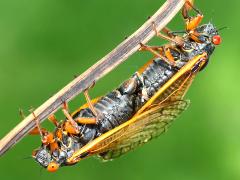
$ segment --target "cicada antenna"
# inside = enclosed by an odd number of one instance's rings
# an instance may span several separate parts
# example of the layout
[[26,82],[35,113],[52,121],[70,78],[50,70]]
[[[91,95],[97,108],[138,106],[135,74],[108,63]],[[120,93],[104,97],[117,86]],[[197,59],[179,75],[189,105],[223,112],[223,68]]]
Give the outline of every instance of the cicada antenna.
[[226,26],[222,27],[217,29],[218,32],[223,30],[224,29],[230,29]]
[[22,158],[23,160],[27,160],[32,159],[32,156],[27,156]]
[[40,166],[39,175],[41,178],[43,174],[43,169],[45,168],[41,167]]

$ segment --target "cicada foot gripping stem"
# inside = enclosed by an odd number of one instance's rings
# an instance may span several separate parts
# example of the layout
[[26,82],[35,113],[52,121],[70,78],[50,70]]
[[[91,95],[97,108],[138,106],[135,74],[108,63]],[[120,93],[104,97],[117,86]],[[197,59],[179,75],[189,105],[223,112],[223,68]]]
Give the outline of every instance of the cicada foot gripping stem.
[[88,90],[93,87],[95,83],[92,86],[85,90],[84,91],[84,95],[87,102],[87,104],[89,108],[92,112],[94,116],[95,117],[80,117],[76,118],[76,121],[81,124],[97,124],[97,119],[99,119],[99,114],[96,110],[90,97],[89,94]]

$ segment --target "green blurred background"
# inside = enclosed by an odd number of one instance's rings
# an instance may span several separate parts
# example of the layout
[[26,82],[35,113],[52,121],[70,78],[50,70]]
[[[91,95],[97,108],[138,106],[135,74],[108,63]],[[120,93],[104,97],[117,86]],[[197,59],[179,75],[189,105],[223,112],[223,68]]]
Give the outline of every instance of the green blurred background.
[[[0,179],[50,179],[54,180],[69,179],[129,179],[133,180],[146,179],[191,180],[211,180],[215,179],[222,180],[228,179],[239,180],[240,176],[240,154],[239,87],[239,37],[239,13],[240,1],[196,0],[196,6],[201,9],[205,16],[204,22],[212,21],[217,27],[228,26],[221,33],[223,40],[222,45],[218,47],[212,57],[208,67],[198,75],[186,97],[191,100],[191,106],[174,124],[166,134],[131,153],[111,162],[103,163],[93,157],[81,162],[75,166],[64,168],[54,174],[49,173],[39,167],[33,160],[28,158],[34,148],[40,145],[39,137],[27,136],[0,159]],[[75,74],[80,74],[111,50],[127,36],[133,32],[151,15],[163,4],[164,0],[123,0],[119,1],[101,0],[84,1],[78,0],[0,0],[0,112],[1,116],[0,137],[2,137],[21,121],[17,111],[19,107],[23,108],[27,113],[30,106],[37,107],[52,95],[72,80]],[[103,95],[115,87],[134,72],[150,58],[151,54],[138,52],[115,70],[99,81],[91,92],[92,97]],[[175,31],[185,29],[180,14],[168,26]],[[86,101],[81,95],[72,101],[69,107],[73,110]],[[158,44],[162,41],[155,38],[150,44]],[[54,128],[46,121],[43,125],[50,129]],[[63,118],[62,113],[57,113],[58,118]]]

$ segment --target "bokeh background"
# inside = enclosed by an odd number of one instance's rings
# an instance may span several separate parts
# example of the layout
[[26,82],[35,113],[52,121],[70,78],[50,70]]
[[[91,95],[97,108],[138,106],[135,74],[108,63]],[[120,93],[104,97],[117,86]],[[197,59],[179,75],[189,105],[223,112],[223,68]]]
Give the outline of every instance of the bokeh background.
[[[63,168],[54,175],[43,170],[29,157],[33,149],[40,145],[40,140],[38,136],[30,136],[26,137],[0,159],[0,179],[49,179],[53,180],[70,179],[129,179],[133,180],[146,179],[191,180],[211,180],[215,179],[222,180],[240,180],[240,126],[239,69],[240,61],[239,30],[240,26],[239,15],[240,0],[225,1],[211,0],[198,0],[195,4],[205,15],[204,22],[212,21],[217,27],[227,26],[229,28],[221,31],[223,42],[216,50],[208,67],[198,75],[188,93],[186,98],[191,99],[191,106],[173,125],[166,134],[129,154],[111,162],[104,163],[94,158],[87,159],[75,166]],[[37,107],[73,79],[74,74],[80,74],[111,50],[127,36],[133,32],[151,15],[163,4],[164,0],[123,0],[119,1],[101,0],[84,1],[78,0],[20,0],[0,0],[0,112],[1,116],[0,123],[0,137],[2,137],[21,121],[17,111],[21,107],[27,113],[31,106]],[[126,62],[99,81],[91,92],[92,97],[102,95],[114,88],[133,73],[152,56],[146,52],[142,53],[138,52]],[[172,30],[184,30],[184,24],[179,14],[169,25]],[[85,101],[81,94],[71,102],[70,106],[73,111]],[[155,39],[149,44],[160,44],[164,41]],[[52,129],[51,123],[45,122],[43,126]],[[58,118],[63,118],[62,113],[57,113]]]

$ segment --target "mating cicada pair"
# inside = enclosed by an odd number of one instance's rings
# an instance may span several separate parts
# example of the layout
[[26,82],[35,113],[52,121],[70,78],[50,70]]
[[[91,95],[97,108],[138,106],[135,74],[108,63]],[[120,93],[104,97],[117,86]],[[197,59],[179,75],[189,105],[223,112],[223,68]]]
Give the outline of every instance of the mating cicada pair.
[[[149,46],[141,44],[141,50],[149,51],[154,54],[154,58],[148,62],[130,78],[123,83],[116,89],[104,96],[91,100],[88,94],[88,90],[84,91],[87,103],[74,112],[70,114],[66,103],[62,106],[66,119],[60,122],[53,115],[49,118],[57,128],[52,132],[42,129],[38,126],[32,133],[40,133],[42,140],[41,147],[33,152],[33,156],[35,160],[49,171],[54,172],[61,166],[66,166],[74,164],[85,158],[96,154],[105,160],[113,159],[144,144],[150,140],[162,134],[181,113],[187,108],[189,101],[184,100],[183,98],[196,74],[207,65],[210,55],[213,53],[215,46],[221,44],[221,39],[216,28],[211,23],[200,25],[203,15],[198,9],[194,8],[190,2],[186,1],[182,11],[183,18],[185,19],[186,27],[182,36],[177,32],[173,32],[166,28],[163,29],[163,34],[155,30],[154,21],[152,27],[158,37],[162,38],[169,41],[169,43],[161,46]],[[188,13],[192,9],[198,14],[191,18]]]

